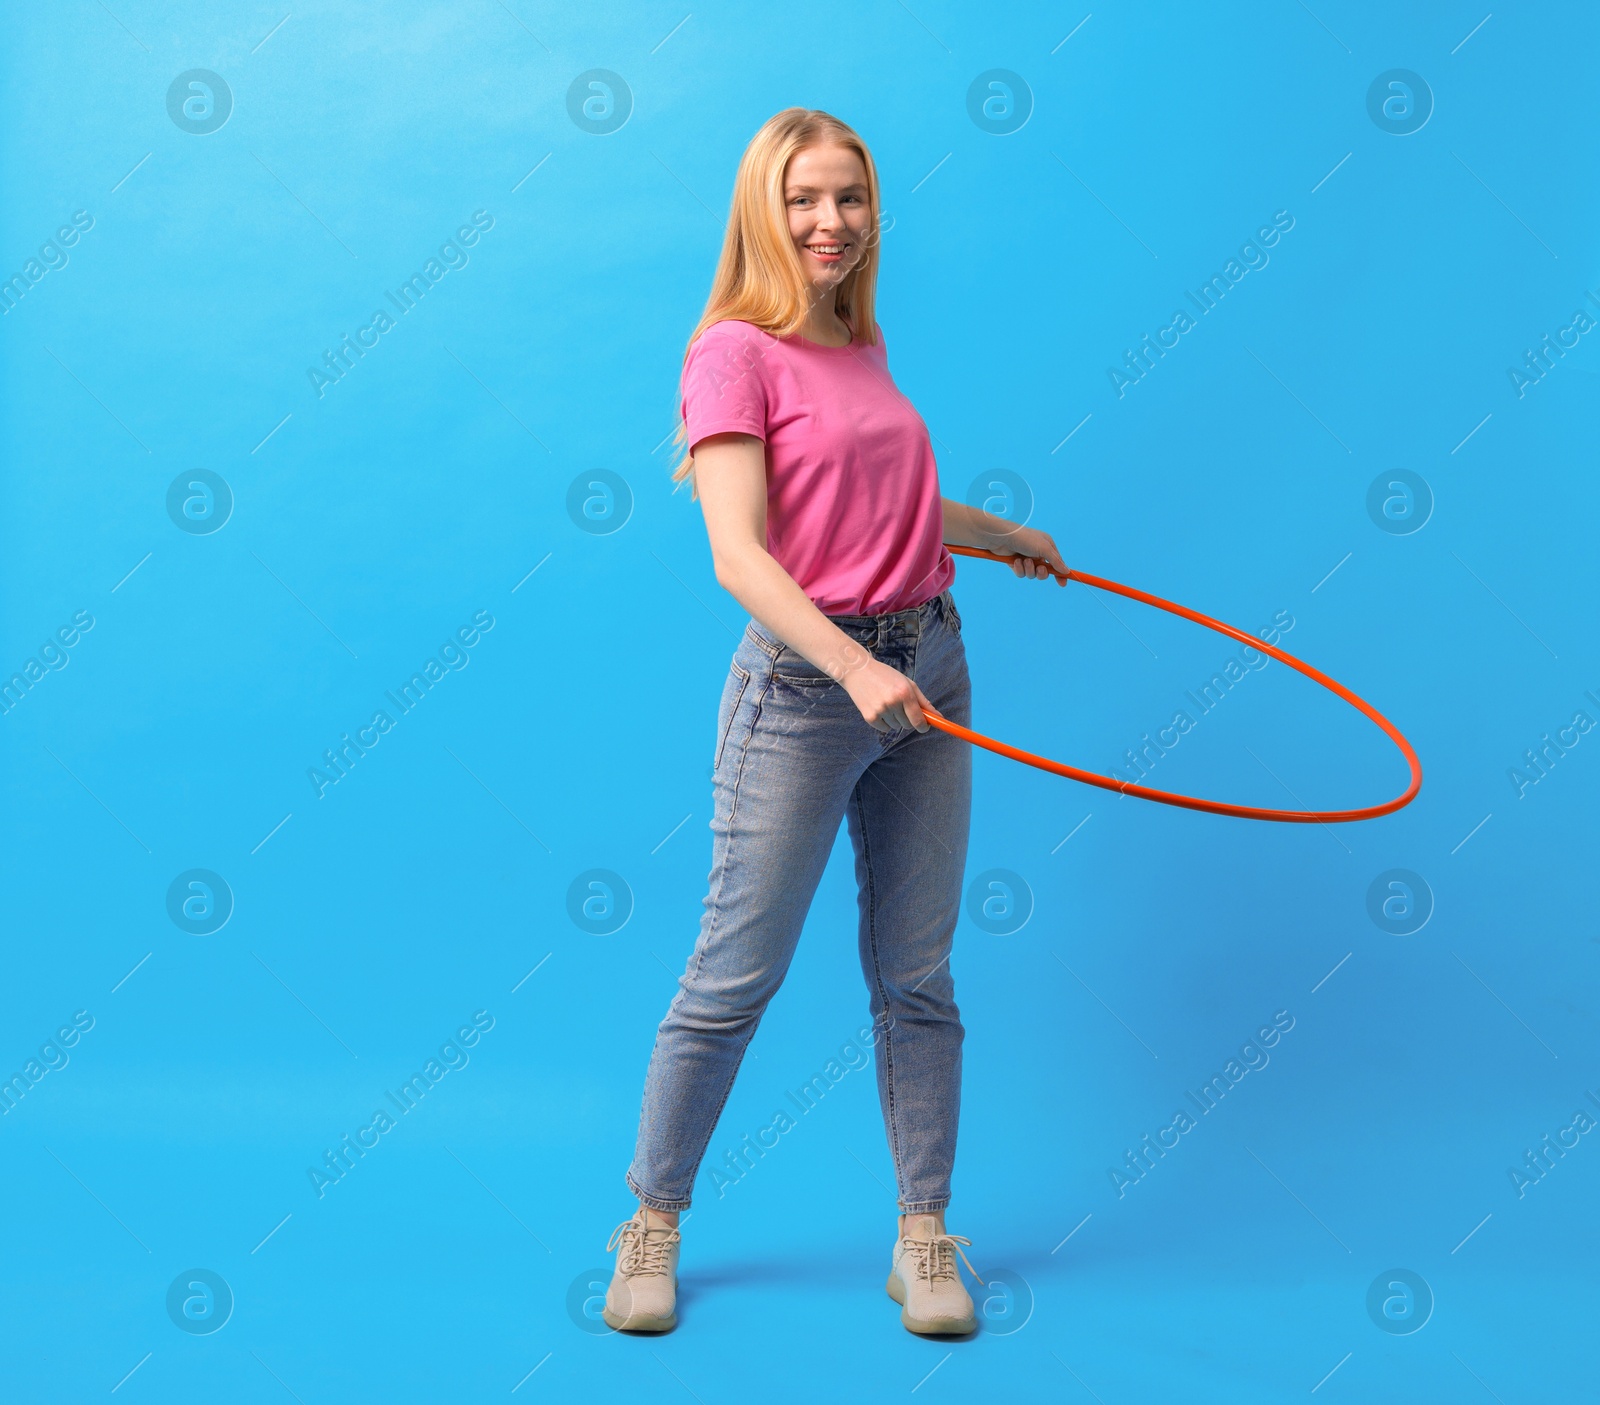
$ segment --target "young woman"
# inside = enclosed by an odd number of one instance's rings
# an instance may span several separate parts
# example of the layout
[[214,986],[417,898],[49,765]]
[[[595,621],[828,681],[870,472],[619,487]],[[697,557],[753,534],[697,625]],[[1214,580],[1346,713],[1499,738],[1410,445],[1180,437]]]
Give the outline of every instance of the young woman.
[[977,1324],[954,1258],[968,1241],[945,1230],[957,1129],[963,1032],[948,969],[969,831],[971,747],[928,726],[926,710],[967,724],[971,698],[946,542],[1011,554],[1016,575],[1040,580],[1065,567],[1052,538],[941,497],[927,427],[892,381],[874,311],[881,209],[875,164],[859,135],[828,113],[791,107],[765,122],[740,161],[720,267],[682,368],[683,464],[702,506],[718,580],[753,617],[733,658],[721,703],[714,757],[713,862],[698,942],[657,1036],[647,1075],[635,1156],[626,1178],[640,1209],[611,1236],[619,1255],[603,1316],[614,1329],[652,1332],[674,1327],[679,1217],[749,1041],[785,974],[843,815],[854,845],[859,893],[859,948],[872,1017],[878,1089],[896,1176],[900,1214],[888,1286],[912,1332],[963,1335]]

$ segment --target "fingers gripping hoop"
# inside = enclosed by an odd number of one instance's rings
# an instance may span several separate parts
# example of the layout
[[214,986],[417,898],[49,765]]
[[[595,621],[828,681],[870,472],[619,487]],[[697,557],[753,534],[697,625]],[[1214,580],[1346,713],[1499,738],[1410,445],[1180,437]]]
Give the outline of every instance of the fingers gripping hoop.
[[[1354,809],[1331,811],[1284,810],[1232,804],[1156,789],[1078,768],[1017,748],[947,720],[935,711],[923,709],[929,722],[938,729],[984,749],[1058,775],[1121,794],[1193,810],[1255,820],[1295,823],[1333,823],[1365,820],[1393,813],[1411,802],[1419,792],[1423,773],[1416,751],[1396,727],[1367,702],[1335,680],[1283,650],[1203,613],[1122,584],[1072,569],[1063,573],[1052,571],[1063,584],[1073,579],[1095,588],[1115,593],[1192,621],[1241,642],[1285,664],[1328,689],[1370,719],[1395,743],[1411,769],[1409,785],[1400,796],[1380,804]],[[951,546],[947,549],[956,554],[1010,564],[1016,558],[969,547]]]

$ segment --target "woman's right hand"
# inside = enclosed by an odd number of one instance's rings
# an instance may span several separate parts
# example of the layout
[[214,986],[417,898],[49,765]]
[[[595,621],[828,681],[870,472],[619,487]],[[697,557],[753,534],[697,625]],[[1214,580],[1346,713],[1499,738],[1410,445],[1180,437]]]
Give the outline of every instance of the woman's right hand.
[[875,659],[869,651],[831,621],[767,551],[767,476],[762,439],[742,433],[708,435],[693,446],[695,475],[712,550],[717,579],[751,615],[798,654],[844,687],[868,723],[882,733],[902,729],[929,730],[924,712],[933,706],[910,678]]
[[869,724],[881,733],[910,727],[922,733],[930,729],[923,712],[932,709],[931,703],[912,679],[890,666],[868,656],[839,680]]

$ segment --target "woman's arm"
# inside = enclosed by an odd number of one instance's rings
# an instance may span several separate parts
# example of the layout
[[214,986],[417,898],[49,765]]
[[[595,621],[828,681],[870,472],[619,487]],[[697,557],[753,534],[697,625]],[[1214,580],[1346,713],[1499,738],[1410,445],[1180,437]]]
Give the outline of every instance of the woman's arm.
[[749,613],[779,639],[839,682],[874,729],[885,732],[908,726],[922,732],[929,728],[921,710],[933,706],[910,678],[876,659],[829,620],[766,549],[766,502],[765,446],[759,438],[742,434],[717,434],[698,442],[693,455],[695,481],[709,536],[717,579]]
[[1066,566],[1053,538],[1044,532],[1024,527],[957,501],[942,498],[945,544],[978,547],[995,553],[1012,557],[1011,566],[1015,575],[1024,578],[1047,579],[1056,571],[1059,583],[1064,586]]

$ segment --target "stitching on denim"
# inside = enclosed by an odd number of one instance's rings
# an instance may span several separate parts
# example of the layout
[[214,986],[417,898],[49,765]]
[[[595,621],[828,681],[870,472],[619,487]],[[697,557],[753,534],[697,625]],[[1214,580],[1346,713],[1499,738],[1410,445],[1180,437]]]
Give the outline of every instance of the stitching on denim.
[[[714,942],[717,919],[721,911],[721,896],[732,854],[734,824],[747,753],[760,717],[765,699],[771,688],[770,674],[754,704],[754,713],[748,730],[741,745],[736,773],[732,783],[733,796],[728,817],[729,834],[720,863],[713,876],[714,884],[711,896],[711,921],[703,942],[697,943],[694,959],[694,970],[687,975],[690,982],[699,977],[706,949]],[[749,1043],[760,1023],[759,1015],[738,1054],[734,1068],[715,1113],[708,1124],[705,1138],[693,1163],[695,1169],[690,1179],[691,1186],[731,1090]],[[678,1008],[685,992],[681,982],[680,988],[672,1003],[672,1008]]]
[[691,1200],[675,1200],[670,1197],[651,1196],[641,1188],[632,1175],[631,1169],[625,1173],[625,1183],[639,1200],[653,1209],[679,1212],[690,1207]]
[[872,958],[874,980],[883,1005],[883,1013],[890,1018],[880,1040],[884,1052],[885,1068],[885,1091],[887,1131],[899,1189],[903,1194],[904,1178],[895,1113],[892,1041],[893,1020],[889,1007],[889,996],[883,980],[878,950],[876,917],[877,913],[875,885],[866,812],[858,781],[852,800],[856,807],[861,836],[861,848],[863,867],[866,874],[868,943]]
[[739,1048],[738,1055],[722,1096],[712,1117],[708,1120],[706,1134],[692,1162],[694,1169],[690,1179],[691,1186],[697,1176],[710,1142],[742,1065],[743,1059],[764,1015],[765,1010],[754,1018],[750,1033]]
[[732,672],[741,679],[740,686],[729,713],[728,722],[718,742],[713,763],[713,772],[720,766],[727,741],[732,732],[739,708],[750,681],[751,674],[739,666],[736,661],[731,664]]
[[[741,745],[737,769],[731,785],[733,794],[728,817],[729,841],[725,846],[721,862],[711,876],[715,887],[709,896],[712,911],[711,924],[705,935],[705,941],[696,943],[693,971],[685,974],[691,980],[698,976],[703,961],[704,951],[714,938],[716,927],[716,915],[720,909],[721,892],[727,871],[733,824],[737,811],[739,793],[748,749],[758,723],[766,693],[771,689],[770,675],[754,705],[754,711],[750,726]],[[680,989],[669,1010],[676,1008],[683,994],[681,981]],[[730,735],[733,725],[730,720]]]
[[737,771],[733,783],[733,793],[728,820],[731,835],[732,826],[737,815],[746,759],[756,729],[760,722],[766,700],[772,689],[774,676],[769,672],[755,701],[752,719],[741,746]]
[[746,627],[745,638],[756,644],[774,662],[782,651],[783,645],[775,646],[756,630],[755,625],[752,623]]

